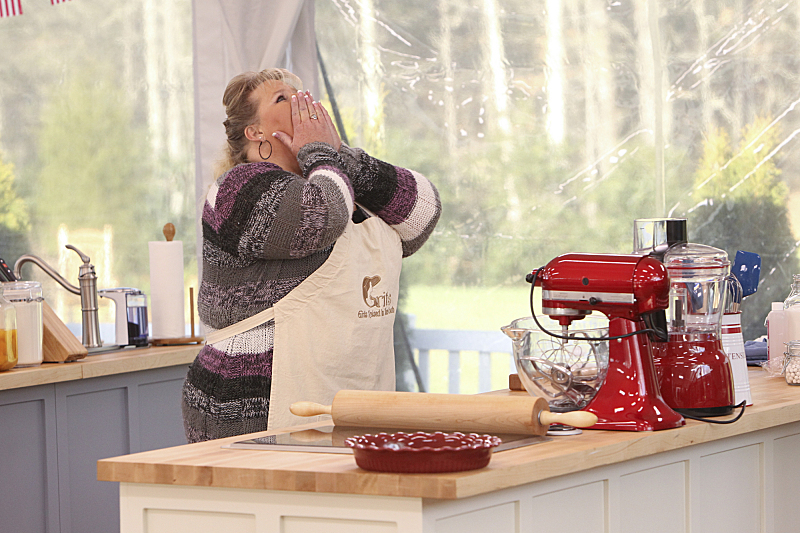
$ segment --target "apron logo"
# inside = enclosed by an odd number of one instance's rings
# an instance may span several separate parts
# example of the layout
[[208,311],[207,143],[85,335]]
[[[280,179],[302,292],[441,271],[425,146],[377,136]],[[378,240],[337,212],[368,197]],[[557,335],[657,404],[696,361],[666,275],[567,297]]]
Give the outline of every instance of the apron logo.
[[375,289],[381,280],[381,276],[365,276],[362,282],[362,297],[365,304],[369,309],[367,311],[359,310],[358,314],[359,318],[370,318],[384,316],[395,312],[392,302],[392,296],[387,292],[379,293],[380,289]]

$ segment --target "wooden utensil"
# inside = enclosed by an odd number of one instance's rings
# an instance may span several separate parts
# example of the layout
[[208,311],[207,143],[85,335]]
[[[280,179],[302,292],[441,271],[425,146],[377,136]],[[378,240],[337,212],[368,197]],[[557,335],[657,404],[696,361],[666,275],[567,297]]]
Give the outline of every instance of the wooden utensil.
[[166,223],[162,229],[162,233],[163,233],[167,242],[172,242],[176,233],[175,226],[171,223]]
[[514,391],[523,391],[527,390],[524,387],[518,374],[513,373],[509,375],[509,390]]
[[432,431],[453,431],[545,435],[550,424],[557,423],[578,427],[591,427],[598,419],[593,413],[581,411],[562,413],[551,413],[546,399],[529,396],[512,396],[470,395],[400,392],[341,390],[335,396],[331,405],[327,406],[311,402],[295,402],[290,407],[290,411],[297,416],[311,416],[330,414],[335,425],[358,427],[384,427]]
[[43,357],[43,362],[67,362],[81,359],[87,356],[88,350],[66,326],[47,303],[43,301],[42,310],[43,337],[42,341]]

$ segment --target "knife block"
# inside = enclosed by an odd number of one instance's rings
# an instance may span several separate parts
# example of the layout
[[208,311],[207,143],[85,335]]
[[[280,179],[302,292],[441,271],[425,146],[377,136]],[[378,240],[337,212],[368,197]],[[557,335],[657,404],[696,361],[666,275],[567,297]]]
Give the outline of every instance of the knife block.
[[85,358],[88,352],[85,346],[81,343],[56,314],[47,302],[43,302],[42,309],[43,333],[43,362],[67,362]]

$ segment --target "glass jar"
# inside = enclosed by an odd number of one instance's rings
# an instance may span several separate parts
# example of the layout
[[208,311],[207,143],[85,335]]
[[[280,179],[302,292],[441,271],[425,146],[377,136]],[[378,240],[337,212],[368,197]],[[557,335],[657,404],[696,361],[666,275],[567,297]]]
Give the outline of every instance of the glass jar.
[[790,293],[784,302],[784,309],[788,309],[794,306],[800,305],[800,274],[794,274],[790,292]]
[[4,371],[16,366],[18,360],[17,347],[16,312],[14,305],[4,298],[2,289],[0,287],[0,371]]
[[800,341],[796,340],[793,340],[786,343],[786,348],[784,364],[784,376],[788,384],[793,385],[800,385]]
[[43,320],[42,311],[43,301],[41,283],[32,281],[15,281],[2,283],[5,298],[15,307],[17,331],[17,367],[24,367],[39,366],[43,361]]

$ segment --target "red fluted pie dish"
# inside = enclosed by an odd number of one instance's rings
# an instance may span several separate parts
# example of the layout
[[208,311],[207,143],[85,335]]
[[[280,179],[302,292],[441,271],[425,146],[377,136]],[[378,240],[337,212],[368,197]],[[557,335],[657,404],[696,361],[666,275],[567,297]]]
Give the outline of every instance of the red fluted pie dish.
[[501,439],[495,436],[487,435],[436,432],[432,433],[419,432],[413,433],[398,432],[390,434],[380,433],[375,435],[367,434],[346,439],[345,444],[353,449],[356,463],[362,469],[381,472],[408,473],[436,473],[472,470],[485,467],[491,459],[492,449],[501,443]]

